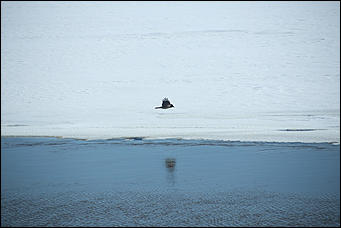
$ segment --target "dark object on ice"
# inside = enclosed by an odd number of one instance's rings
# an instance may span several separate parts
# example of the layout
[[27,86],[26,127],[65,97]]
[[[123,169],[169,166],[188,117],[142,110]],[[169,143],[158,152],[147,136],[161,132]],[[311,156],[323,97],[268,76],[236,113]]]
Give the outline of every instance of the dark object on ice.
[[166,109],[174,107],[173,104],[171,104],[169,100],[167,99],[169,98],[164,98],[162,102],[162,106],[160,107],[155,107],[155,109],[158,109],[163,108],[161,109]]

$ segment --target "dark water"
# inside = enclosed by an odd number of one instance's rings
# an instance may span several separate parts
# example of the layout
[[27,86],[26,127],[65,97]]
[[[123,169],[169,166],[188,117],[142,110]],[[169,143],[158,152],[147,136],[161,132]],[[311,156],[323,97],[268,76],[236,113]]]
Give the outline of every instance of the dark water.
[[284,143],[238,142],[203,140],[180,140],[176,139],[150,140],[139,138],[85,141],[81,140],[53,138],[1,137],[1,226],[8,226],[340,226],[340,146],[327,143]]

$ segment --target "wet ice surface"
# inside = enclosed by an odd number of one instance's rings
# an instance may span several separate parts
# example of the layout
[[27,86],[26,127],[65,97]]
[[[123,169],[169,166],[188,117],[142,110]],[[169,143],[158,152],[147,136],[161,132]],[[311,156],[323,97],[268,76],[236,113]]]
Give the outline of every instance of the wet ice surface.
[[152,140],[140,138],[101,140],[81,140],[56,138],[2,137],[1,144],[1,222],[3,226],[188,226],[252,226],[256,225],[281,226],[338,226],[340,221],[340,152],[340,146],[327,143],[278,143],[172,139]]

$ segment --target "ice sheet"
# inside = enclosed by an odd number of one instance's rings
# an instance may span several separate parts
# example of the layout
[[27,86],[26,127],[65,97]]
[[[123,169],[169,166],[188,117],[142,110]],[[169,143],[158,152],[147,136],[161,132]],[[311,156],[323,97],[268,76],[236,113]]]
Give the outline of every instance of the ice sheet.
[[[1,33],[1,135],[42,136],[57,136],[94,139],[101,138],[131,137],[205,139],[260,141],[340,142],[340,3],[334,2],[83,2],[2,2]],[[166,110],[154,109],[167,96],[176,108]]]

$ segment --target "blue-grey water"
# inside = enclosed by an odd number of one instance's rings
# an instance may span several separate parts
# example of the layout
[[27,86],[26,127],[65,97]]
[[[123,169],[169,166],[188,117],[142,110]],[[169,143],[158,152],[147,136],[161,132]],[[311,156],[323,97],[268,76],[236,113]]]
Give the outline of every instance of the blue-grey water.
[[154,140],[139,138],[103,140],[83,140],[42,137],[1,137],[1,226],[8,226],[340,226],[340,146],[329,143],[278,143],[172,139]]

